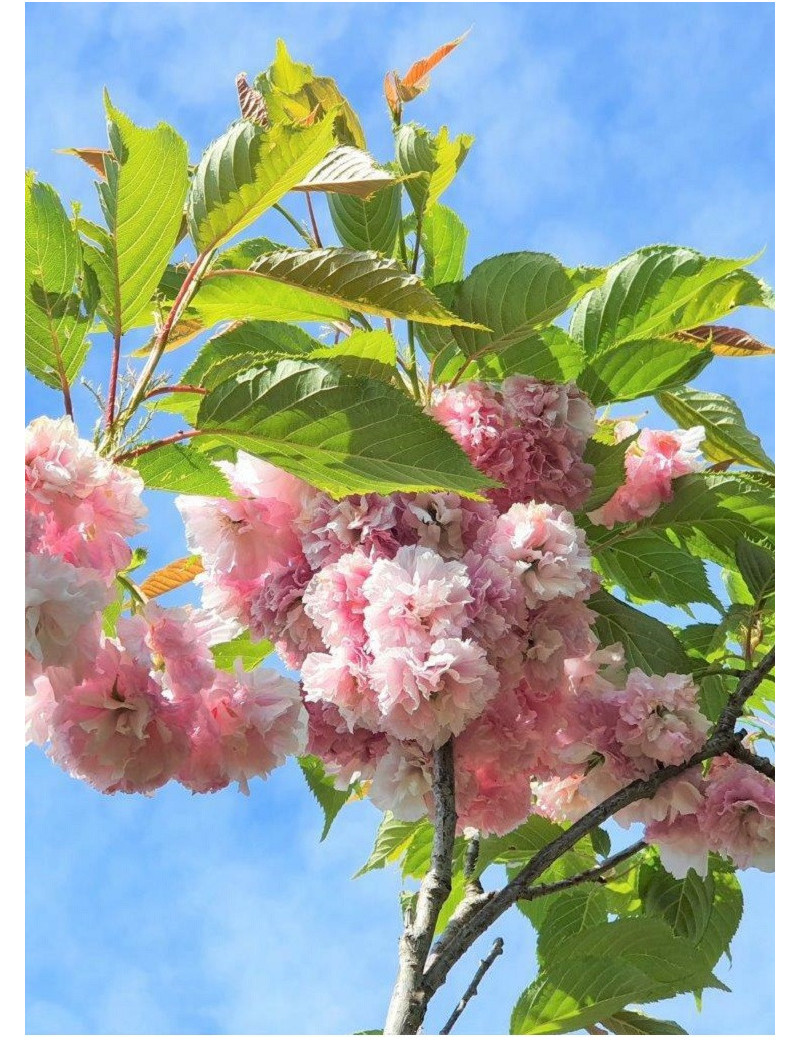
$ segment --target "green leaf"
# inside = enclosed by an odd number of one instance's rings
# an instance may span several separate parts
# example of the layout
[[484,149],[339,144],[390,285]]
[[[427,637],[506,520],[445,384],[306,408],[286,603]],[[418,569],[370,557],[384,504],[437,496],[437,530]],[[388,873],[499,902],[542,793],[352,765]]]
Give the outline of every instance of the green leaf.
[[309,788],[323,811],[324,817],[324,824],[320,841],[325,840],[336,817],[350,796],[349,789],[342,790],[336,789],[334,779],[326,773],[324,765],[320,759],[310,755],[298,756],[298,761]]
[[598,590],[587,602],[588,607],[598,615],[593,625],[603,647],[616,642],[622,643],[629,668],[640,668],[648,674],[664,675],[668,673],[689,674],[692,670],[692,663],[674,635],[663,623],[629,606],[603,590]]
[[55,389],[67,386],[76,378],[84,363],[89,345],[85,337],[91,323],[91,315],[82,313],[80,294],[73,292],[81,261],[80,242],[55,190],[49,185],[35,181],[32,174],[26,177],[25,202],[25,364],[27,369],[42,382]]
[[750,260],[707,258],[692,250],[681,247],[661,245],[644,248],[623,259],[609,269],[603,284],[589,292],[579,303],[571,321],[570,332],[583,346],[589,358],[629,342],[668,336],[719,318],[737,306],[746,303],[769,305],[766,287],[750,274],[741,270]]
[[398,389],[374,380],[347,377],[331,364],[286,360],[272,365],[253,369],[216,387],[201,402],[197,422],[198,428],[227,443],[264,458],[338,497],[356,493],[388,494],[398,490],[451,490],[472,498],[492,483],[472,467],[466,456],[445,431]]
[[424,877],[430,867],[434,836],[434,829],[432,823],[423,817],[415,826],[411,841],[405,851],[401,868],[401,873],[404,878],[409,876],[418,879]]
[[600,1024],[615,1035],[681,1035],[686,1034],[686,1030],[672,1020],[663,1020],[652,1018],[639,1012],[627,1011],[620,1011],[613,1015],[605,1018]]
[[710,587],[703,561],[672,542],[663,534],[652,531],[641,531],[598,551],[595,557],[606,579],[624,589],[633,599],[642,602],[661,602],[669,606],[685,607],[692,603],[708,603],[722,611],[722,606]]
[[189,444],[175,444],[163,445],[130,460],[129,465],[136,469],[148,488],[177,492],[183,494],[230,498],[234,497],[229,484],[222,472],[199,451]]
[[442,127],[436,136],[414,123],[399,126],[396,135],[397,161],[403,173],[410,178],[404,183],[415,211],[419,215],[436,202],[452,181],[467,155],[474,140],[471,136],[462,134],[450,141],[447,127]]
[[332,362],[347,375],[381,380],[385,382],[399,384],[395,367],[397,350],[397,345],[392,335],[387,332],[378,330],[373,332],[356,331],[336,345],[331,347],[321,346],[315,349],[308,355],[309,359]]
[[698,944],[706,932],[711,915],[715,892],[715,884],[713,874],[702,878],[691,868],[685,879],[675,878],[658,863],[643,863],[639,873],[639,889],[645,915],[666,921],[675,935],[682,936],[694,945]]
[[307,128],[276,126],[266,130],[247,120],[238,121],[206,150],[193,174],[190,186],[187,212],[189,231],[198,250],[205,252],[222,244],[257,218],[299,183],[331,149],[332,141],[333,115]]
[[336,302],[352,310],[363,310],[368,313],[439,325],[480,327],[451,313],[419,278],[411,274],[395,261],[374,253],[343,248],[330,248],[321,250],[287,251],[270,255],[255,268],[259,275],[283,285],[295,287]]
[[221,270],[209,272],[193,298],[193,306],[208,327],[223,321],[260,321],[264,320],[286,322],[345,320],[348,316],[348,309],[330,298],[269,279],[254,271],[232,271]]
[[714,474],[688,474],[673,481],[673,499],[659,508],[653,516],[639,523],[638,528],[670,532],[696,554],[724,565],[734,560],[736,543],[741,536],[768,541],[774,537],[774,494],[771,488],[738,473]]
[[747,429],[742,412],[730,397],[688,387],[682,387],[657,395],[657,401],[662,409],[684,428],[702,425],[705,429],[705,438],[702,444],[702,449],[707,458],[715,462],[731,461],[774,472],[774,464],[764,450],[758,437]]
[[230,640],[216,644],[211,647],[215,665],[219,669],[229,671],[234,670],[236,664],[239,660],[245,671],[254,671],[273,651],[275,646],[268,640],[253,640],[249,631],[245,632]]
[[590,882],[553,897],[540,928],[537,946],[537,953],[540,965],[546,965],[549,960],[559,960],[562,942],[586,930],[605,924],[608,918],[607,901],[602,886]]
[[675,937],[665,922],[644,918],[626,918],[585,930],[562,941],[557,958],[548,963],[535,982],[525,990],[512,1012],[511,1031],[515,1034],[542,1034],[565,1033],[591,1025],[622,1010],[630,1003],[647,1003],[699,988],[709,983],[709,973],[703,964],[698,962],[695,949],[687,940]]
[[775,597],[775,562],[774,555],[766,549],[751,542],[744,538],[740,538],[736,544],[735,552],[737,565],[752,597],[756,609],[760,609]]
[[529,375],[544,381],[566,382],[575,379],[585,362],[582,347],[558,326],[551,325],[529,335],[522,341],[497,352],[491,351],[479,356],[464,368],[464,356],[458,353],[453,360],[436,368],[441,371],[440,380],[445,381],[461,371],[460,381],[478,378],[488,381],[499,382],[512,375]]
[[699,685],[698,704],[701,712],[713,723],[718,720],[727,703],[735,685],[735,680],[723,676],[711,674],[703,677],[700,681]]
[[632,400],[681,385],[697,376],[714,358],[710,351],[683,343],[666,340],[628,341],[618,347],[598,354],[591,358],[577,380],[578,385],[590,398],[595,405]]
[[249,321],[229,328],[210,339],[201,349],[196,358],[183,374],[180,381],[184,384],[205,386],[205,379],[209,371],[219,362],[231,357],[252,354],[273,354],[281,356],[302,356],[321,346],[320,342],[300,328],[273,321]]
[[387,812],[378,828],[373,849],[367,861],[357,872],[353,878],[359,877],[372,870],[385,868],[388,863],[396,861],[409,847],[416,832],[426,825],[430,826],[429,822],[425,819],[419,821],[407,822],[396,819],[391,812]]
[[106,160],[107,181],[97,184],[101,205],[108,229],[101,242],[102,250],[92,252],[92,267],[98,278],[102,295],[100,309],[111,332],[119,335],[134,327],[153,296],[172,254],[182,219],[187,190],[188,149],[185,141],[167,124],[162,123],[151,129],[140,128],[113,106],[106,93],[106,106],[113,157]]
[[394,175],[380,166],[367,151],[347,145],[340,145],[329,152],[327,156],[307,174],[303,180],[293,188],[297,191],[315,191],[348,195],[363,199],[367,199],[380,189],[396,183]]
[[463,278],[468,231],[465,225],[454,211],[447,206],[437,203],[429,206],[423,220],[421,242],[424,259],[423,278],[429,285],[436,285],[458,282]]
[[341,194],[329,194],[327,199],[334,230],[344,246],[354,250],[375,252],[388,257],[392,257],[396,245],[401,215],[401,186],[396,184],[379,191],[367,200]]
[[515,345],[522,353],[533,335],[569,306],[574,294],[574,288],[568,272],[558,260],[548,254],[527,252],[501,254],[478,264],[456,290],[453,301],[454,311],[469,322],[477,322],[491,330],[486,332],[455,328],[453,333],[460,350],[469,359],[479,352],[500,352]]
[[592,492],[584,507],[584,511],[588,512],[597,508],[606,503],[626,480],[625,459],[627,448],[639,434],[635,434],[617,443],[607,444],[593,437],[588,441],[583,460],[592,465],[595,469]]
[[284,40],[278,39],[276,46],[276,58],[269,70],[256,77],[255,86],[263,95],[270,117],[276,122],[292,121],[301,122],[308,119],[315,111],[334,115],[333,129],[337,141],[364,149],[366,145],[365,137],[357,116],[332,79],[315,75],[311,66],[296,62],[290,56]]
[[240,270],[249,268],[251,264],[272,252],[283,250],[289,247],[264,237],[255,237],[250,239],[242,240],[218,255],[215,259],[213,265],[213,270],[230,269]]

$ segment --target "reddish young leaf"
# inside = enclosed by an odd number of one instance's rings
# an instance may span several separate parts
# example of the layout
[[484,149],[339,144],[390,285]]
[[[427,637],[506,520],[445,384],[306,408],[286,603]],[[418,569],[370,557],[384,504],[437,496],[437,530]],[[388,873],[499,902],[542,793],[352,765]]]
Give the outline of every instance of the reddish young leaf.
[[104,156],[112,156],[109,150],[97,148],[67,148],[58,150],[59,154],[67,154],[76,156],[81,159],[91,167],[105,180]]
[[410,100],[426,89],[429,84],[428,73],[459,45],[466,37],[470,30],[466,32],[456,39],[440,47],[427,57],[415,62],[409,69],[405,76],[399,82],[401,100]]
[[265,128],[270,126],[270,121],[264,100],[260,92],[248,84],[246,73],[242,72],[236,76],[236,84],[242,117]]
[[695,328],[675,333],[671,338],[683,341],[694,342],[711,350],[715,355],[735,357],[762,356],[775,354],[775,350],[743,330],[727,326],[709,324],[695,327]]

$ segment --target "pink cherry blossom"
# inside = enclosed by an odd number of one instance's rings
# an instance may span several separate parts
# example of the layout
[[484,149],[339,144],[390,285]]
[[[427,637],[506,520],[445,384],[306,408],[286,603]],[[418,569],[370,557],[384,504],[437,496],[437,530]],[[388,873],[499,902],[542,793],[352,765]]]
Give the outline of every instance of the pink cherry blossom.
[[45,669],[51,666],[69,666],[81,672],[94,655],[100,638],[100,612],[110,601],[109,589],[96,571],[85,568],[77,568],[56,556],[26,554],[26,652]]
[[377,656],[388,648],[409,647],[424,655],[436,639],[460,636],[466,622],[465,607],[471,600],[469,576],[466,567],[459,561],[445,561],[438,553],[416,546],[400,548],[392,560],[380,559],[375,562],[362,588],[368,604],[364,610],[364,622],[370,652]]
[[308,717],[308,752],[322,759],[329,774],[334,776],[336,788],[347,789],[354,780],[368,781],[373,778],[378,761],[388,748],[390,742],[385,735],[362,727],[350,727],[336,706],[329,702],[314,702],[305,700]]
[[431,763],[429,757],[412,743],[404,744],[397,741],[390,741],[387,750],[378,760],[369,791],[370,800],[379,808],[385,811],[391,811],[394,817],[402,821],[413,822],[430,813],[433,806]]
[[307,719],[297,683],[269,670],[249,672],[237,667],[236,675],[218,671],[214,684],[200,695],[204,708],[192,735],[191,753],[178,775],[179,781],[197,793],[216,790],[236,781],[243,792],[248,793],[248,781],[257,776],[264,777],[291,756],[304,753],[307,737]]
[[775,815],[775,783],[750,766],[726,755],[713,760],[707,779],[704,804],[699,814],[704,831],[708,837],[711,848],[729,857],[740,868],[756,867],[765,871],[774,871]]
[[636,442],[627,449],[625,461],[626,481],[605,505],[588,514],[593,523],[610,528],[615,524],[635,521],[652,515],[660,505],[672,499],[672,481],[679,477],[700,470],[703,461],[697,449],[705,435],[704,427],[698,426],[685,431],[677,430],[671,432],[655,430],[643,430]]
[[560,596],[584,598],[592,588],[591,556],[585,542],[584,532],[576,527],[571,514],[564,509],[544,503],[515,504],[497,520],[489,544],[489,551],[496,560],[513,562],[516,574],[524,587],[527,605],[532,608]]
[[305,612],[319,630],[326,645],[332,649],[345,641],[355,645],[363,645],[366,640],[363,618],[367,600],[363,590],[364,582],[371,572],[373,563],[361,550],[341,556],[335,563],[322,568],[313,576],[304,593],[303,600]]
[[297,525],[300,530],[303,551],[313,570],[334,563],[342,556],[358,548],[373,555],[393,555],[398,545],[394,532],[396,524],[396,503],[390,498],[383,498],[375,494],[348,497],[338,502],[320,491],[306,504],[304,512]]

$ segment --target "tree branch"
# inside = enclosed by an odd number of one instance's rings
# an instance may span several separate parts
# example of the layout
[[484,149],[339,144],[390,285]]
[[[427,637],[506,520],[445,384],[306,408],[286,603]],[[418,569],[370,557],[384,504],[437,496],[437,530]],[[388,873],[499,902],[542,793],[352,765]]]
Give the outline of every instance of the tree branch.
[[433,760],[434,837],[430,868],[421,883],[414,913],[407,921],[399,946],[399,967],[384,1029],[385,1034],[413,1035],[417,1033],[422,1024],[427,1006],[427,999],[421,986],[425,964],[432,943],[438,916],[451,890],[453,853],[456,823],[453,742],[453,738],[435,752]]
[[727,750],[729,754],[740,761],[749,765],[754,769],[774,781],[775,779],[775,765],[771,760],[763,756],[757,754],[744,746],[739,739]]
[[496,938],[490,952],[486,958],[482,960],[476,973],[466,991],[441,1031],[440,1035],[446,1035],[450,1033],[453,1026],[461,1015],[470,999],[477,994],[479,984],[494,962],[503,953],[503,938]]
[[149,442],[135,449],[115,456],[114,463],[123,464],[128,461],[163,446],[199,435],[204,431],[192,430],[187,431],[181,431],[161,439]]
[[511,906],[520,899],[542,873],[575,845],[578,840],[630,804],[653,797],[661,785],[706,760],[728,752],[739,741],[733,729],[746,701],[774,666],[775,652],[773,648],[756,667],[743,676],[729,700],[710,736],[699,751],[683,764],[660,768],[648,778],[634,781],[606,799],[574,823],[563,833],[533,856],[512,881],[502,889],[488,895],[474,911],[463,916],[456,929],[447,929],[428,959],[422,982],[426,1001],[443,985],[449,971],[477,938],[481,935]]

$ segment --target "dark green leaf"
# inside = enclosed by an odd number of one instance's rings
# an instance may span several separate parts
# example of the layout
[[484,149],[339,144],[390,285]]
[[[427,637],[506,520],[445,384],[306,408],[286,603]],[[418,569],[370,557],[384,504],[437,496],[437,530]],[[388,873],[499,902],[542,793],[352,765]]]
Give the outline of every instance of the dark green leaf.
[[695,378],[713,359],[711,352],[682,343],[664,340],[629,341],[592,357],[577,379],[578,384],[596,405],[631,400],[684,384],[687,380]]
[[596,559],[605,577],[639,602],[661,602],[668,605],[685,607],[692,603],[708,603],[722,611],[722,606],[710,587],[703,561],[672,542],[663,534],[652,531],[634,532],[624,539],[596,552]]
[[596,509],[607,502],[626,480],[625,457],[628,446],[639,435],[635,434],[617,443],[606,444],[593,437],[588,441],[583,460],[595,468],[592,492],[584,507],[586,512]]
[[674,934],[685,938],[694,945],[698,944],[706,931],[711,915],[715,892],[715,884],[713,874],[702,878],[691,868],[684,879],[675,878],[657,862],[643,864],[639,872],[639,891],[645,915],[666,921]]
[[775,561],[773,553],[743,538],[739,538],[736,544],[735,552],[737,565],[752,597],[756,609],[761,609],[775,598]]
[[379,191],[367,200],[339,194],[328,194],[328,204],[332,222],[337,235],[344,246],[354,250],[375,252],[389,257],[393,255],[397,240],[401,214],[401,189],[398,184]]
[[692,663],[674,635],[663,623],[629,606],[601,589],[589,599],[587,606],[598,614],[594,626],[602,646],[621,641],[625,651],[629,668],[640,668],[648,674],[664,675],[668,673],[689,674],[692,670]]
[[422,224],[422,235],[421,242],[424,259],[423,277],[428,284],[437,285],[458,282],[463,278],[468,229],[454,211],[448,207],[438,203],[429,206]]

